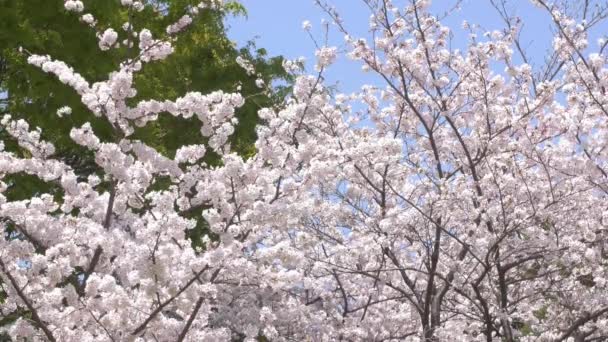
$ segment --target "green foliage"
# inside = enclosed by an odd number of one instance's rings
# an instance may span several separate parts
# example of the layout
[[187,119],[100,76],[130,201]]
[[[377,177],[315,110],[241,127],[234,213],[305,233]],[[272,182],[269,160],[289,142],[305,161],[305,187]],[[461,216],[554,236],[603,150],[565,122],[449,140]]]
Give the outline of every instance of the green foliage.
[[[120,60],[135,52],[125,47],[104,52],[99,51],[94,31],[79,22],[78,16],[63,10],[63,0],[30,0],[26,1],[0,0],[0,48],[4,71],[0,77],[0,89],[9,93],[4,110],[16,117],[26,118],[33,126],[41,127],[45,138],[56,144],[60,155],[82,155],[82,151],[70,141],[68,133],[71,128],[90,120],[97,134],[108,140],[112,139],[112,128],[102,119],[93,117],[80,102],[74,91],[51,76],[27,64],[23,54],[18,53],[18,46],[34,53],[48,54],[67,63],[92,82],[104,79]],[[238,50],[227,37],[222,20],[225,13],[206,10],[196,22],[174,43],[176,52],[166,61],[145,65],[143,71],[137,74],[135,82],[139,92],[134,101],[152,98],[173,99],[189,91],[209,92],[214,90],[235,91],[236,84],[242,84],[242,93],[250,101],[237,113],[242,124],[237,129],[233,142],[238,152],[251,153],[250,145],[255,139],[254,127],[257,121],[257,109],[272,104],[272,96],[261,94],[254,81],[255,77],[248,76],[234,61],[239,54],[248,57],[266,82],[287,78],[281,67],[282,58],[268,58],[264,49],[258,49],[252,44]],[[162,36],[166,26],[179,18],[194,1],[184,0],[156,2],[157,11],[149,7],[141,13],[130,14],[119,6],[118,1],[85,1],[86,8],[97,16],[98,28],[119,27],[131,14],[134,26],[149,28],[157,37]],[[146,141],[170,157],[180,145],[202,142],[195,119],[189,121],[165,115],[157,121],[137,131],[134,137]],[[73,115],[59,121],[55,115],[56,109],[66,105],[73,108]],[[239,4],[229,4],[228,9],[237,14],[245,12]]]

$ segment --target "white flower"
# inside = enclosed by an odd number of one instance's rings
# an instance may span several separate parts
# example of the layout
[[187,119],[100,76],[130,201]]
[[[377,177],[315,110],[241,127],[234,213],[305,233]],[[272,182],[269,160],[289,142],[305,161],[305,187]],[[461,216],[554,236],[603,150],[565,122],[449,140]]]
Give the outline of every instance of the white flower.
[[316,70],[319,70],[326,67],[330,65],[336,60],[337,54],[337,48],[335,47],[323,47],[317,51],[316,50],[315,55],[317,58]]
[[166,29],[167,34],[175,34],[181,31],[193,22],[192,18],[188,15],[183,15],[177,22],[171,25],[169,25]]
[[237,64],[246,71],[249,76],[250,74],[250,76],[255,74],[255,70],[253,64],[248,60],[241,56],[238,56],[236,59]]
[[189,146],[184,146],[178,149],[175,157],[175,161],[179,163],[193,163],[202,158],[203,158],[206,152],[206,149],[204,145],[187,145]]
[[143,11],[144,7],[144,4],[140,1],[134,1],[132,5],[132,8],[138,12],[139,12]]
[[89,13],[88,13],[81,16],[81,20],[85,23],[91,26],[94,26],[95,24],[95,19],[93,15]]
[[118,38],[118,33],[114,30],[111,28],[109,28],[104,31],[99,40],[99,46],[101,50],[109,50],[116,42]]
[[62,117],[66,115],[70,115],[72,113],[72,109],[70,107],[66,106],[64,106],[57,110],[57,115],[60,117]]
[[82,2],[83,1],[75,0],[66,0],[64,4],[64,8],[68,11],[80,13],[81,12],[84,10],[84,6]]

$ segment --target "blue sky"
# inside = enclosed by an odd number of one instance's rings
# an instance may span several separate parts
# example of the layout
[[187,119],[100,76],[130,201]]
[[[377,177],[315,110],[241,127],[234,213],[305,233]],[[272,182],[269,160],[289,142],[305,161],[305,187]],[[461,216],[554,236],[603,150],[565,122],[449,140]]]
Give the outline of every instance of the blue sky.
[[[239,0],[247,8],[248,16],[228,19],[229,34],[232,39],[241,44],[248,40],[255,39],[257,45],[268,50],[271,55],[282,55],[291,59],[303,56],[307,59],[309,71],[313,69],[315,45],[302,27],[302,21],[309,20],[313,26],[312,34],[321,42],[324,36],[320,20],[328,17],[310,0]],[[540,64],[551,43],[552,37],[549,18],[546,13],[532,5],[529,0],[511,0],[508,8],[524,20],[523,37],[522,43],[534,61]],[[472,24],[478,24],[486,30],[501,29],[505,26],[495,10],[491,5],[489,0],[462,0],[461,9],[442,22],[451,28],[455,34],[454,43],[457,48],[466,46],[467,36],[460,27],[465,19]],[[327,72],[326,78],[330,84],[337,83],[341,91],[350,92],[358,89],[360,85],[369,81],[368,76],[360,72],[360,65],[341,57],[336,65]],[[348,28],[357,36],[366,36],[370,12],[361,0],[327,0],[339,10]],[[434,0],[431,7],[433,13],[439,14],[454,6],[456,0]],[[340,46],[343,42],[343,36],[333,27],[330,34],[330,45]],[[607,33],[608,28],[605,24],[596,31]],[[595,37],[590,43],[595,47]]]

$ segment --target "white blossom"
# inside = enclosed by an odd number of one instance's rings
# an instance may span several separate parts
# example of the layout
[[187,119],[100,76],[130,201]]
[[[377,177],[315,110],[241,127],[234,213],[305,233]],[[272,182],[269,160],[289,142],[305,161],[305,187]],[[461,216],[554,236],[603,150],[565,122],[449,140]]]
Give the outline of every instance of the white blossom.
[[84,10],[84,6],[82,2],[83,1],[75,0],[67,0],[64,2],[64,6],[67,11],[75,12],[79,13],[83,11]]
[[315,52],[315,55],[317,58],[316,70],[320,70],[334,63],[336,59],[337,55],[337,47],[323,47]]
[[57,116],[62,117],[66,115],[70,115],[72,112],[72,108],[67,106],[66,106],[59,108],[57,111]]
[[101,50],[109,50],[116,42],[118,38],[118,33],[111,28],[107,28],[101,35],[99,39],[99,46]]

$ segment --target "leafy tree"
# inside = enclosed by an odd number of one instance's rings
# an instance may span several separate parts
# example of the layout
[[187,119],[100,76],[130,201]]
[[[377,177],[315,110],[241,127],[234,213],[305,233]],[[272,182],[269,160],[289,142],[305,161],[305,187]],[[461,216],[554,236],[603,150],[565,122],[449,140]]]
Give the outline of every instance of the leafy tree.
[[[16,118],[23,118],[44,132],[44,137],[55,145],[60,156],[77,169],[95,168],[90,156],[69,139],[69,128],[92,120],[92,126],[104,139],[112,136],[112,129],[104,119],[92,118],[74,91],[56,79],[27,64],[22,51],[47,54],[64,61],[92,82],[104,79],[118,62],[135,52],[134,48],[124,47],[105,51],[100,59],[95,28],[83,32],[79,16],[64,10],[63,0],[32,0],[24,1],[0,0],[0,91],[3,95],[1,113],[10,113]],[[255,126],[258,120],[257,110],[274,104],[284,92],[280,86],[272,92],[256,87],[255,80],[260,77],[267,85],[278,79],[287,79],[280,57],[268,58],[265,49],[257,49],[252,42],[239,50],[227,36],[223,20],[226,15],[240,15],[246,12],[239,4],[228,4],[223,12],[206,10],[174,44],[175,52],[170,60],[148,65],[134,79],[139,91],[133,102],[154,98],[174,99],[189,90],[207,93],[215,90],[234,91],[238,85],[242,94],[250,99],[237,113],[240,124],[236,128],[233,143],[240,154],[249,156],[253,153],[252,144],[255,139]],[[119,27],[128,20],[135,26],[148,28],[156,36],[161,35],[169,24],[176,21],[195,2],[188,0],[156,1],[137,14],[121,6],[119,1],[84,1],[87,11],[98,13],[95,27],[100,31],[109,26]],[[151,145],[167,156],[173,156],[177,147],[186,144],[200,143],[201,137],[194,120],[178,120],[172,117],[162,117],[158,121],[137,130],[135,136]],[[241,55],[253,64],[258,75],[249,75],[235,60]],[[69,106],[73,111],[67,120],[57,120],[56,111],[63,106]],[[29,196],[39,185],[23,185],[23,189],[14,194],[15,198]],[[218,161],[209,158],[210,164]]]

